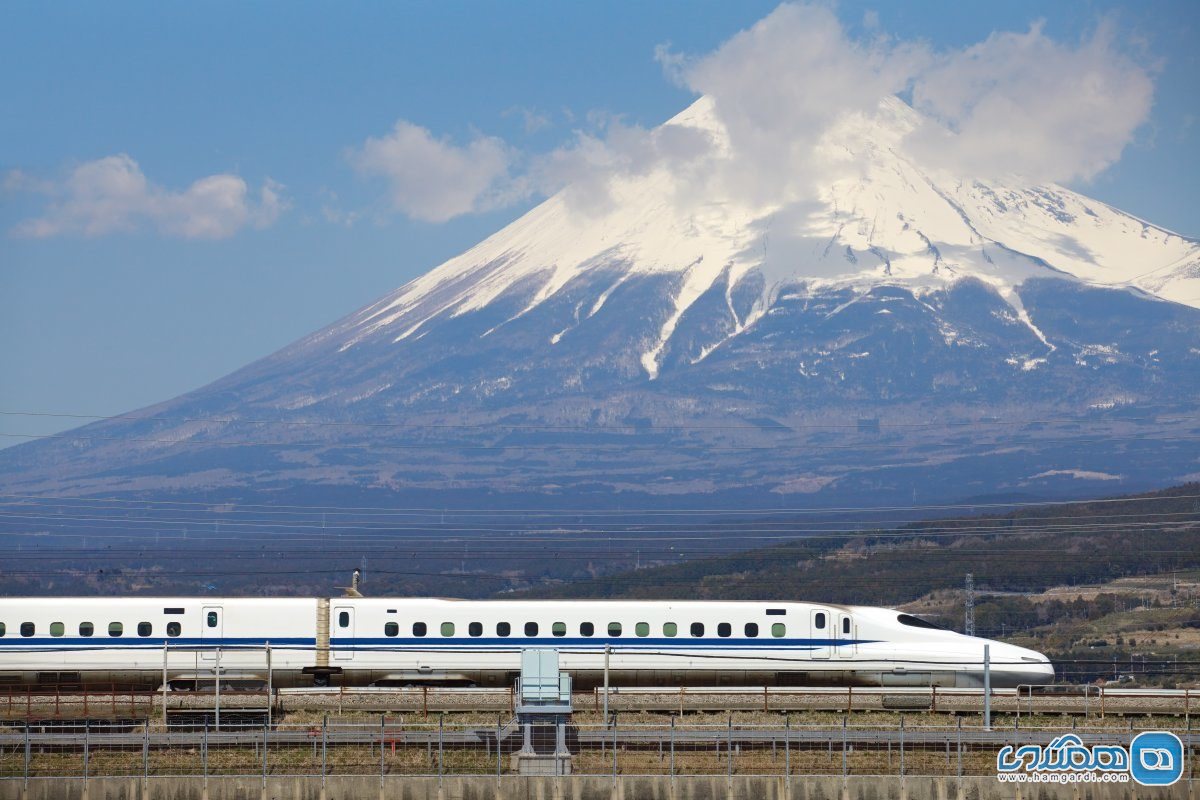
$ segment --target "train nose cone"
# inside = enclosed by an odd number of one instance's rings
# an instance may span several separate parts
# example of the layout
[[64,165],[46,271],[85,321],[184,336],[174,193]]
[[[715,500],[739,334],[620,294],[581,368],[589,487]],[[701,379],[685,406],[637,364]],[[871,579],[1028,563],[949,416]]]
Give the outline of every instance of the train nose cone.
[[1055,678],[1055,671],[1053,665],[1045,655],[1033,650],[1013,645],[1002,645],[994,658],[998,661],[1003,661],[1003,670],[1006,674],[1006,682],[1015,685],[1043,685],[1053,683]]

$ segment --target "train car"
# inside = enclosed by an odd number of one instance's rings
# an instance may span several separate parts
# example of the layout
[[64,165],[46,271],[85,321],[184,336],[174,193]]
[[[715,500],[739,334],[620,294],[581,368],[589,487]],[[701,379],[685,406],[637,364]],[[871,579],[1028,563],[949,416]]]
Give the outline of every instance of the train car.
[[160,686],[164,679],[172,688],[201,688],[217,679],[232,685],[258,685],[270,678],[276,686],[337,685],[509,685],[518,671],[523,648],[557,648],[563,666],[580,688],[599,684],[607,666],[611,685],[723,686],[732,685],[982,686],[985,645],[989,645],[992,686],[1052,683],[1055,671],[1046,657],[1028,649],[955,633],[894,609],[826,604],[737,601],[518,601],[343,597],[311,599],[90,598],[0,599],[0,685],[103,683]]

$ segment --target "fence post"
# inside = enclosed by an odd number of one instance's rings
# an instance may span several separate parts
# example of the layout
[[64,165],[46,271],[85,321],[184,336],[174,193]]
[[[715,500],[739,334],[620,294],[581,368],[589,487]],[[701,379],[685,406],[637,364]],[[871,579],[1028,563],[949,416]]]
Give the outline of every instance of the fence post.
[[220,688],[221,684],[220,677],[221,648],[218,646],[215,650],[215,660],[214,671],[215,679],[214,683],[215,689],[215,727],[218,732],[220,729]]
[[324,790],[326,784],[327,764],[327,743],[328,713],[323,714],[321,742],[321,785]]
[[612,783],[615,785],[617,770],[617,720],[614,718],[612,722],[612,778]]
[[842,733],[842,775],[844,779],[847,775],[847,718],[843,716]]
[[202,759],[202,770],[204,786],[207,789],[208,767],[208,719],[206,715],[204,722],[204,727],[201,753]]
[[90,740],[90,724],[88,720],[85,720],[84,753],[83,765],[84,767],[84,782],[86,787],[89,774]]
[[385,740],[387,731],[386,728],[386,714],[382,712],[381,717],[380,740],[379,744],[380,756],[380,787],[382,792],[385,767]]
[[730,713],[728,717],[727,730],[727,778],[730,783],[732,779],[733,765],[732,736],[732,714]]
[[262,788],[265,793],[268,765],[269,739],[269,725],[264,721],[263,736],[262,763]]
[[672,785],[674,785],[675,775],[675,717],[671,716],[670,735],[670,774]]
[[164,639],[163,650],[162,690],[162,717],[164,729],[166,728],[167,722],[167,707],[168,699],[167,695],[168,689],[168,643]]
[[24,725],[25,742],[24,743],[24,772],[23,785],[27,787],[29,778],[31,754],[31,748],[29,726],[28,720]]
[[785,712],[785,775],[787,783],[790,785],[790,776],[791,772],[790,767],[790,712]]
[[956,741],[957,763],[957,777],[961,778],[963,773],[962,770],[962,752],[961,729],[961,717],[956,717]]
[[148,722],[144,729],[143,746],[143,775],[144,779],[148,780],[148,765],[149,743],[149,737]]
[[265,641],[265,654],[267,673],[267,724],[269,728],[272,724],[273,708],[273,686],[272,663],[272,653],[269,641]]
[[899,754],[900,766],[900,774],[903,778],[905,774],[905,750],[904,746],[905,742],[904,718],[902,714],[900,716],[900,739],[899,744],[900,750]]
[[444,747],[443,738],[444,712],[439,715],[438,742],[438,783],[440,792],[442,784],[442,779],[444,768]]
[[499,786],[502,769],[502,764],[501,755],[502,751],[501,742],[501,726],[500,719],[498,714],[496,729],[496,772],[497,786]]

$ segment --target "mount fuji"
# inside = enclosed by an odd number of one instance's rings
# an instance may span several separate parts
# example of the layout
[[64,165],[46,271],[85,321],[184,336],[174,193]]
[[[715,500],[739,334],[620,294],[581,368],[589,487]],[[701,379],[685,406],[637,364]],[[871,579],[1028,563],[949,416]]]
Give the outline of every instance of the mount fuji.
[[702,137],[716,161],[680,164],[669,159],[609,178],[598,200],[569,186],[478,245],[354,314],[208,386],[136,413],[0,452],[0,487],[12,494],[165,495],[240,500],[338,498],[387,503],[584,506],[814,507],[944,501],[983,496],[1082,496],[1153,487],[1200,477],[1200,244],[1057,185],[1029,185],[1017,179],[970,179],[921,165],[906,144],[927,121],[899,99],[887,98],[873,113],[849,115],[820,140],[818,189],[764,201],[731,188],[737,182],[710,169],[732,145],[712,103],[704,97],[658,130]]

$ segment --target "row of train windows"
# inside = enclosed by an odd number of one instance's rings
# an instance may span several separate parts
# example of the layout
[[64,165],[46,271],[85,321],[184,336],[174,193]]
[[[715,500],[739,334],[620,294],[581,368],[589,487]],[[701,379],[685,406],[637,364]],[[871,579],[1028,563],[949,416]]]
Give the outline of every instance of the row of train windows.
[[[621,622],[612,622],[607,624],[607,636],[620,638],[625,630]],[[467,634],[472,637],[481,637],[485,631],[481,622],[470,622],[467,626]],[[569,631],[565,622],[554,622],[551,626],[551,634],[556,637],[565,637]],[[662,636],[675,638],[678,634],[678,625],[672,621],[662,624]],[[652,631],[648,622],[639,622],[634,625],[634,632],[637,637],[648,637]],[[589,621],[579,624],[579,636],[590,637],[595,636],[595,625]],[[512,634],[512,625],[507,622],[498,622],[495,628],[496,636],[507,637]],[[759,637],[759,626],[756,622],[745,623],[743,630],[745,638]],[[415,621],[412,625],[412,636],[423,637],[428,635],[428,624]],[[770,625],[770,636],[778,638],[786,637],[786,626],[783,622]],[[724,638],[732,636],[733,628],[730,623],[723,622],[716,626],[717,636]],[[444,622],[439,625],[442,637],[455,636],[456,628],[455,622]],[[692,637],[703,637],[705,633],[705,623],[695,622],[689,625],[689,632]],[[384,627],[385,637],[397,637],[401,629],[397,622],[387,622]],[[526,637],[536,637],[539,633],[539,624],[535,622],[525,622],[523,630]]]
[[[28,638],[36,635],[36,624],[32,622],[24,622],[19,625],[19,636]],[[78,635],[82,637],[90,637],[95,635],[95,625],[90,622],[80,622],[78,628]],[[149,637],[153,635],[153,625],[149,622],[139,622],[136,626],[136,632],[139,637]],[[52,622],[49,626],[49,636],[54,637],[60,637],[66,634],[66,625],[61,622]],[[120,622],[111,622],[108,626],[108,636],[113,637],[120,637],[124,635],[124,625]],[[177,637],[181,635],[181,623],[172,621],[166,624],[166,636],[171,637]],[[5,623],[0,622],[0,637],[6,636],[7,631]]]

